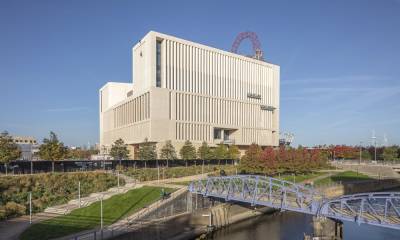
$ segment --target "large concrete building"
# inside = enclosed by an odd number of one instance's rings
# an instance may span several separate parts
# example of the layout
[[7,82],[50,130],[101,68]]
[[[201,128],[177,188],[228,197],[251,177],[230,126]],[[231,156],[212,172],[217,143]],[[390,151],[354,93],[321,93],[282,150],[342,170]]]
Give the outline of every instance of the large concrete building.
[[198,146],[204,141],[213,146],[220,144],[234,144],[245,150],[251,143],[256,143],[262,146],[279,146],[279,99],[280,67],[274,64],[210,47],[171,36],[151,31],[133,47],[133,83],[120,83],[110,82],[106,84],[99,90],[100,112],[100,141],[101,149],[108,149],[116,139],[121,138],[133,149],[147,138],[149,142],[157,143],[158,150],[169,139],[179,151],[185,140],[190,140],[193,144]]

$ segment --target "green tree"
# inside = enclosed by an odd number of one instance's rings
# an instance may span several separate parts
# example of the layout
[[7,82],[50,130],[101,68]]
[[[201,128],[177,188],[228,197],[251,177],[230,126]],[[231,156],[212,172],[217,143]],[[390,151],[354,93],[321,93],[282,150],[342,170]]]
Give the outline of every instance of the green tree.
[[[128,159],[129,153],[130,153],[127,147],[127,146],[121,138],[120,138],[116,140],[112,146],[110,151],[110,155],[115,159],[117,160]],[[121,165],[121,162],[120,163]]]
[[165,159],[170,160],[177,159],[177,155],[175,149],[170,140],[169,139],[161,149],[160,157],[161,159]]
[[139,159],[144,160],[152,160],[157,159],[156,147],[154,143],[150,143],[146,137],[145,140],[139,147],[138,156],[139,154]]
[[57,135],[53,132],[51,130],[49,137],[50,138],[45,138],[43,139],[43,143],[44,144],[40,145],[38,155],[39,153],[40,158],[44,160],[48,160],[52,161],[52,171],[54,171],[54,161],[64,159],[68,157],[68,151],[64,144],[58,140]]
[[235,145],[231,145],[228,150],[228,157],[229,159],[238,160],[240,157],[240,153],[239,148]]
[[43,139],[43,143],[39,148],[39,155],[41,159],[54,161],[55,160],[61,160],[66,157],[67,153],[67,150],[63,143],[58,140],[57,135],[53,132],[51,130],[49,137],[50,138],[45,138]]
[[7,169],[7,165],[10,161],[18,159],[21,155],[21,152],[17,145],[12,140],[7,131],[5,131],[0,134],[0,162],[1,162],[5,164],[5,168]]
[[389,147],[385,147],[383,153],[383,158],[385,161],[392,160],[397,160],[398,154],[398,148],[396,146],[393,146]]
[[197,155],[199,159],[206,160],[212,159],[213,155],[212,156],[212,152],[210,148],[206,142],[204,141],[200,147],[198,148]]
[[89,159],[93,155],[95,155],[99,153],[99,151],[94,149],[87,150],[79,148],[75,149],[71,149],[68,151],[68,155],[67,158],[70,159],[76,160]]
[[213,154],[215,159],[228,159],[229,157],[228,150],[226,146],[222,144],[218,145],[213,151]]
[[262,151],[262,150],[259,145],[252,143],[254,144],[251,144],[242,157],[240,163],[240,169],[243,171],[250,173],[263,173],[265,169],[265,166],[261,159]]
[[182,159],[187,159],[185,160],[192,159],[196,159],[196,150],[195,148],[189,140],[186,140],[184,144],[180,150],[180,155]]
[[362,150],[362,159],[367,160],[371,160],[372,158],[370,153],[368,153],[370,152],[366,150]]

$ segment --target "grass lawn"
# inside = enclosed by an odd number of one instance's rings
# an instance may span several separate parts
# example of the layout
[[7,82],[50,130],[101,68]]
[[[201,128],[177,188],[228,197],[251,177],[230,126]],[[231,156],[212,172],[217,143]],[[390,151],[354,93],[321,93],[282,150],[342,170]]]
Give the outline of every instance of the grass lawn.
[[175,182],[172,184],[174,184],[180,185],[189,186],[189,184],[193,181],[184,181],[180,182]]
[[340,183],[338,182],[346,183],[355,181],[359,181],[368,180],[372,179],[372,178],[364,174],[351,171],[346,171],[324,178],[320,179],[315,182],[314,181],[314,185],[319,186],[329,185],[329,183],[333,182]]
[[294,176],[292,175],[288,175],[274,176],[274,178],[285,180],[287,181],[299,183],[309,179],[315,178],[321,175],[325,174],[326,173],[316,172],[311,172],[313,173],[299,174]]
[[[47,239],[59,237],[94,228],[100,225],[100,202],[96,202],[86,207],[74,210],[69,214],[53,218],[33,225],[26,230],[21,234],[20,239],[24,240],[37,239]],[[141,188],[132,190],[124,194],[120,194],[103,201],[103,221],[104,225],[109,225],[124,217],[129,215],[160,199],[161,188],[145,186]],[[168,192],[174,191],[171,189],[164,189]]]

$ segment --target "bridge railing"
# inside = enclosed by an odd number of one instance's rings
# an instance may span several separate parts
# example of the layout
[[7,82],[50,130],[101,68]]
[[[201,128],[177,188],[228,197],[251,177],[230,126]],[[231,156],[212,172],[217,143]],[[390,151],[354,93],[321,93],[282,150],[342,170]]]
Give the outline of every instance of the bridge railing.
[[372,225],[383,226],[391,228],[400,229],[400,192],[378,192],[376,193],[364,193],[344,196],[324,202],[317,215],[320,215],[341,220],[352,221],[359,223],[366,223]]
[[223,198],[227,201],[236,201],[249,203],[253,205],[260,205],[308,213],[315,213],[319,206],[319,201],[323,199],[323,195],[311,188],[283,180],[270,177],[249,175],[235,175],[237,176],[210,177],[205,181],[203,180],[195,181],[190,184],[189,189],[192,192],[212,197]]
[[245,175],[239,175],[235,176],[211,177],[205,180],[194,181],[189,186],[189,191],[193,193],[209,197],[213,197],[235,202],[248,203],[252,205],[260,205],[279,209],[299,212],[341,220],[392,228],[400,230],[400,192],[394,192],[362,193],[361,194],[347,195],[333,199],[327,199],[321,194],[311,188],[284,180],[261,176]]

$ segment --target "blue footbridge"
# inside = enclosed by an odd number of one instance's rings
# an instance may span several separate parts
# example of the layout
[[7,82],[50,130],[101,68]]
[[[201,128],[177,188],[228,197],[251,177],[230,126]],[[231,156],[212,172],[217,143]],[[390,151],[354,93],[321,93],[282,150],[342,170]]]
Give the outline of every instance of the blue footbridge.
[[276,209],[298,212],[343,221],[351,221],[360,224],[367,224],[400,230],[400,192],[377,192],[346,195],[331,199],[325,198],[323,194],[311,187],[275,178],[255,175],[237,175],[231,176],[209,177],[203,180],[197,180],[190,183],[189,190],[191,193],[223,200],[227,202],[246,204],[253,206],[264,206]]

